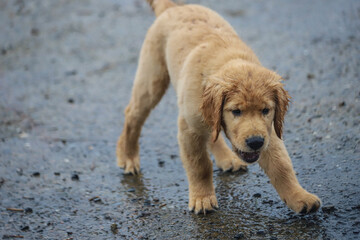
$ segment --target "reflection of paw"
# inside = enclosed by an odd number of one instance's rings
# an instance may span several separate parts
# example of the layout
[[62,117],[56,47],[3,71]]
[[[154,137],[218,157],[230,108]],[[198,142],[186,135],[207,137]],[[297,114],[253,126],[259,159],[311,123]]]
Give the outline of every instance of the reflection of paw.
[[304,214],[316,212],[320,207],[321,205],[321,201],[316,195],[309,193],[305,190],[301,190],[301,191],[296,192],[290,196],[286,197],[285,198],[284,200],[288,207],[298,213]]
[[216,161],[216,166],[224,171],[230,171],[235,172],[240,170],[241,171],[247,171],[247,164],[240,160],[235,154],[231,154],[230,156],[225,156],[220,160]]
[[140,162],[138,154],[135,157],[131,158],[127,156],[126,155],[122,148],[120,144],[117,147],[116,152],[117,160],[117,164],[119,167],[124,169],[124,173],[126,174],[130,174],[135,175],[139,173],[140,173]]
[[215,195],[207,195],[209,196],[190,197],[189,204],[189,209],[190,211],[194,211],[195,214],[203,213],[206,214],[206,212],[210,212],[218,208],[218,203]]

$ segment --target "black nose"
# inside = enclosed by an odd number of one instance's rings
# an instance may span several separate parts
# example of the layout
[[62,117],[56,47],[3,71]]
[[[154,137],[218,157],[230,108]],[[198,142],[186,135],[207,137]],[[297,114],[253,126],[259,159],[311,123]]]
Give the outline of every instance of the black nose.
[[246,139],[246,143],[251,149],[256,150],[260,149],[263,146],[264,142],[264,138],[258,136],[254,136],[256,137],[253,137]]

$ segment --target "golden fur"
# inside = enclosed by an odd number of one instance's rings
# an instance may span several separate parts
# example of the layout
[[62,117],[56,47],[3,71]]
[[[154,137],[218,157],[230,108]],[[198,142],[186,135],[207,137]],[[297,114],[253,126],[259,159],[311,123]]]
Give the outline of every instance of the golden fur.
[[[140,171],[139,150],[139,138],[142,126],[150,112],[160,100],[171,82],[177,93],[179,110],[178,125],[178,139],[181,157],[189,182],[189,208],[197,213],[209,211],[218,206],[212,179],[212,164],[207,149],[214,155],[217,166],[225,171],[229,170],[236,171],[247,166],[248,162],[258,161],[283,201],[296,212],[306,213],[316,211],[320,206],[320,199],[302,188],[297,180],[287,151],[281,138],[284,118],[288,106],[289,96],[280,81],[281,77],[274,72],[263,67],[251,49],[242,42],[233,29],[224,19],[210,9],[196,5],[187,5],[179,6],[168,0],[147,0],[158,17],[150,28],[143,43],[130,102],[125,111],[125,121],[123,131],[118,141],[117,150],[117,163],[128,173],[136,174]],[[220,132],[222,128],[233,146],[233,152],[226,144]],[[261,147],[255,150],[249,143],[254,136],[258,143],[261,138]]]

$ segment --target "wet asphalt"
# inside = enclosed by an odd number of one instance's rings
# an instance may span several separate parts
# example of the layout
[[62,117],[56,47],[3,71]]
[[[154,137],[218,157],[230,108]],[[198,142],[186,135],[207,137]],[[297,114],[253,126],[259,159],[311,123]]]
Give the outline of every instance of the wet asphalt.
[[231,23],[242,38],[255,52],[263,64],[283,76],[292,100],[286,119],[284,138],[300,182],[305,189],[316,194],[322,199],[323,207],[315,214],[304,216],[295,214],[282,203],[265,175],[257,165],[251,166],[248,172],[224,173],[214,167],[214,180],[220,209],[205,216],[193,214],[187,211],[187,180],[179,157],[177,141],[177,110],[175,92],[171,87],[144,126],[140,140],[141,176],[126,176],[115,164],[115,144],[124,120],[123,111],[129,99],[141,44],[155,16],[143,0],[81,0],[66,1],[15,0],[0,2],[0,238],[7,239],[155,239],[360,239],[360,133],[360,1],[314,0],[293,1],[279,0],[241,0],[215,1],[195,0],[190,3],[199,3],[217,11]]

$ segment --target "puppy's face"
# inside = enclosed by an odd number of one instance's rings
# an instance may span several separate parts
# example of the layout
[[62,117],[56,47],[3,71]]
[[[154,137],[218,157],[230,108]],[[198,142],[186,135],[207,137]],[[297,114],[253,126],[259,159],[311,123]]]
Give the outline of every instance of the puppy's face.
[[275,103],[271,96],[266,96],[250,94],[245,95],[240,92],[238,92],[227,97],[223,109],[222,118],[222,126],[226,135],[232,144],[234,152],[236,152],[241,159],[248,163],[252,163],[258,160],[260,154],[263,149],[266,149],[269,143],[270,135],[275,114]]
[[284,90],[280,80],[282,78],[275,73],[262,67],[253,65],[242,65],[241,67],[237,66],[231,66],[223,70],[221,74],[213,78],[205,88],[203,96],[202,112],[205,120],[212,129],[212,140],[216,141],[218,135],[222,127],[233,148],[233,149],[241,159],[248,163],[256,162],[259,158],[261,152],[268,147],[273,125],[278,136],[281,139],[283,120],[288,106],[289,98],[288,93]]

